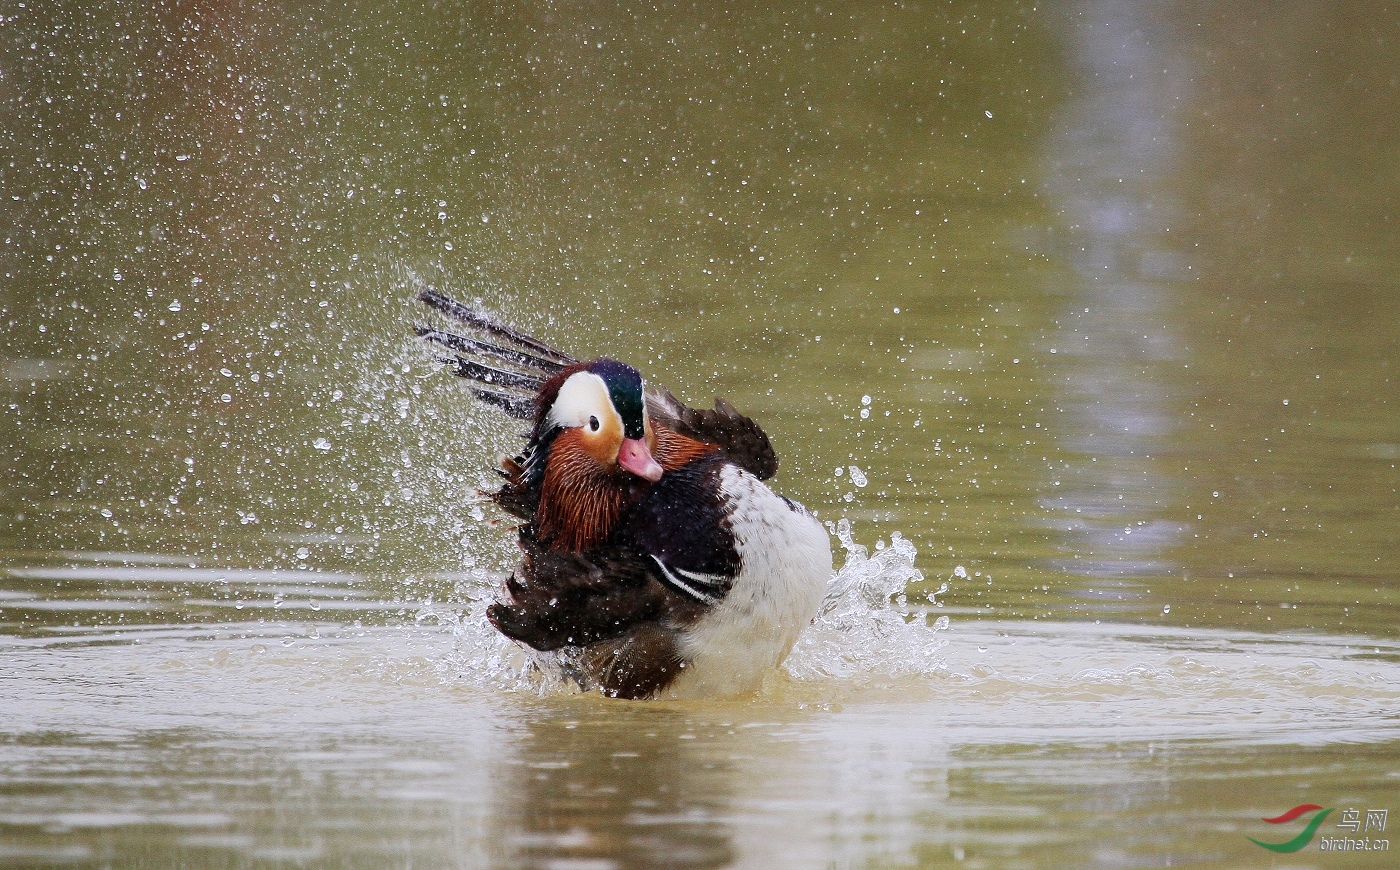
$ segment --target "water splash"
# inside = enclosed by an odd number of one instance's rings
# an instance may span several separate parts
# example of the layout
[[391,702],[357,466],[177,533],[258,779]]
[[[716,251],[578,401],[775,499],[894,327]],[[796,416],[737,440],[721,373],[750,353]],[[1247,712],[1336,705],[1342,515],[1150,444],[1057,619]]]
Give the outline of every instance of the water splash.
[[531,652],[520,647],[498,632],[487,619],[486,611],[496,596],[501,583],[500,574],[478,569],[456,578],[457,598],[467,600],[467,607],[442,605],[430,600],[421,604],[415,619],[420,624],[436,624],[451,629],[452,650],[437,663],[437,671],[443,681],[481,690],[525,691],[547,693],[550,688],[540,676],[540,669],[532,661]]
[[321,479],[338,488],[348,527],[359,526],[365,539],[356,555],[359,559],[387,566],[395,591],[412,600],[447,592],[443,585],[430,582],[430,574],[402,580],[435,564],[504,568],[516,559],[513,537],[495,531],[487,521],[482,490],[495,489],[491,469],[498,456],[517,447],[519,424],[475,400],[421,343],[412,338],[408,324],[424,318],[414,299],[435,277],[451,287],[451,275],[424,275],[403,264],[388,264],[374,274],[374,280],[397,290],[355,335],[353,379],[340,379],[329,406],[337,416],[334,437],[322,437],[310,445],[327,463]]
[[[925,579],[914,564],[917,551],[913,544],[896,532],[887,545],[880,541],[874,554],[854,541],[850,521],[842,518],[835,531],[846,556],[843,566],[829,579],[827,595],[813,624],[803,633],[783,669],[797,681],[845,681],[867,676],[924,676],[947,667],[940,652],[948,642],[943,635],[950,623],[945,615],[929,621],[923,607],[911,607],[906,595],[907,586]],[[443,680],[485,690],[522,691],[546,696],[578,690],[562,672],[552,656],[520,648],[495,631],[486,618],[486,609],[499,591],[500,573],[477,569],[456,577],[457,597],[468,601],[465,608],[425,602],[417,614],[418,623],[435,623],[451,628],[453,648],[438,667]],[[946,583],[929,600],[947,590]]]
[[942,635],[948,625],[948,617],[940,616],[930,624],[923,613],[910,609],[906,595],[907,586],[925,579],[914,564],[917,551],[914,545],[895,531],[888,546],[878,545],[873,557],[865,546],[854,542],[850,520],[842,518],[836,525],[836,535],[847,555],[845,562],[829,583],[827,595],[812,626],[803,634],[784,667],[788,673],[799,680],[850,679],[863,675],[903,676],[928,674],[945,667],[939,652],[948,642]]

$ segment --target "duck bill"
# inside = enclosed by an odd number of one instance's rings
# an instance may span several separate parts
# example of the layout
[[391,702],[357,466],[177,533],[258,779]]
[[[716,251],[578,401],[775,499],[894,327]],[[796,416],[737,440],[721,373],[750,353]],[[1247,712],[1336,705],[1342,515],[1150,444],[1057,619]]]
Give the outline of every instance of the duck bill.
[[618,465],[629,472],[648,481],[655,482],[661,478],[663,470],[653,457],[644,440],[640,439],[624,439],[618,452],[617,461]]

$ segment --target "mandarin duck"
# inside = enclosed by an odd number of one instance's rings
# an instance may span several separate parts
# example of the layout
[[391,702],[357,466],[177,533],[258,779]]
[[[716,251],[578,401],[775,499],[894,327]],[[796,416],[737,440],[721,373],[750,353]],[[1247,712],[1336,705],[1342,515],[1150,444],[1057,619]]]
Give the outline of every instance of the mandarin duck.
[[505,637],[551,656],[582,688],[621,698],[725,696],[751,691],[783,661],[820,606],[833,565],[828,533],[803,506],[773,492],[765,482],[777,472],[778,459],[764,430],[720,398],[712,411],[687,407],[667,390],[647,385],[636,368],[611,358],[579,360],[430,288],[419,299],[467,329],[469,335],[419,325],[416,334],[452,354],[437,358],[470,382],[474,397],[530,424],[525,450],[501,463],[502,486],[489,497],[519,521],[518,542],[524,558],[487,612],[488,619]]

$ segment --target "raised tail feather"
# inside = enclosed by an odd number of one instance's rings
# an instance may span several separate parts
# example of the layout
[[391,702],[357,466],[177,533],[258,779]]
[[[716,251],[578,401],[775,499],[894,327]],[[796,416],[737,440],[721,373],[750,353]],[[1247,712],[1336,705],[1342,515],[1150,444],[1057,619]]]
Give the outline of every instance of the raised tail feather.
[[[415,327],[416,334],[423,339],[454,352],[451,356],[439,357],[440,361],[452,366],[455,374],[480,384],[471,388],[476,398],[500,408],[513,418],[528,419],[534,415],[533,397],[548,378],[577,361],[573,357],[456,300],[430,287],[417,295],[420,301],[476,332],[476,336],[464,335],[421,324]],[[514,368],[500,367],[502,363]]]

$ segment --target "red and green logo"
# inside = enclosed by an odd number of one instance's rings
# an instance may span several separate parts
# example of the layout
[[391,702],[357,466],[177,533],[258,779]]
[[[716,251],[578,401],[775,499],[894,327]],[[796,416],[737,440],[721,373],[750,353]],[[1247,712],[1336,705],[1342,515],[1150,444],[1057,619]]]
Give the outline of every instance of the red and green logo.
[[1249,837],[1250,841],[1266,849],[1281,853],[1293,853],[1301,850],[1309,844],[1324,819],[1332,812],[1334,808],[1323,809],[1320,805],[1305,804],[1296,806],[1280,815],[1272,818],[1262,818],[1263,821],[1273,824],[1289,823],[1311,811],[1323,810],[1310,820],[1299,834],[1286,842],[1278,843],[1265,842]]

